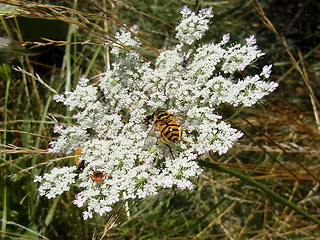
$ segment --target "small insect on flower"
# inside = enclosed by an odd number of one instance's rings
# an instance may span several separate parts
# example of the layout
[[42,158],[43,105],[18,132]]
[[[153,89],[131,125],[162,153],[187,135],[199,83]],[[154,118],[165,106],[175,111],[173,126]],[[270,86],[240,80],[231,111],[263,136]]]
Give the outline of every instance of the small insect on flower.
[[177,124],[177,122],[176,118],[165,109],[158,109],[153,115],[154,122],[155,126],[160,132],[160,139],[165,145],[169,145],[166,141],[177,143],[176,142],[183,140],[182,137],[183,129],[182,125]]
[[104,180],[106,175],[107,175],[107,173],[103,173],[100,171],[94,171],[92,175],[90,176],[92,180],[97,181],[95,182],[100,182]]

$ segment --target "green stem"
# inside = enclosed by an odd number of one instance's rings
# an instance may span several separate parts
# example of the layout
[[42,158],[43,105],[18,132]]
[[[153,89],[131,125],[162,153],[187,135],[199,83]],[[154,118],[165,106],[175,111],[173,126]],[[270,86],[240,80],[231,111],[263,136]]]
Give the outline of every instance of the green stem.
[[[7,112],[8,106],[8,99],[10,87],[11,77],[9,74],[10,70],[9,65],[5,64],[2,65],[3,69],[3,70],[6,75],[7,80],[5,96],[4,116],[4,130],[5,130],[3,134],[3,145],[6,146],[7,140],[7,132],[6,134],[7,126],[7,120],[8,116]],[[5,184],[3,191],[3,204],[2,221],[2,225],[1,229],[2,233],[6,232],[7,212],[7,187]],[[6,171],[5,169],[1,169],[1,173],[2,177],[1,181],[5,181],[6,179]],[[3,160],[6,161],[6,155],[7,154],[3,153]],[[4,239],[4,235],[2,235],[2,239]]]
[[52,206],[51,206],[49,211],[45,219],[45,226],[48,227],[51,221],[52,220],[56,210],[60,197],[59,197],[55,199],[54,200]]
[[[69,92],[71,91],[72,83],[71,79],[72,71],[72,67],[71,60],[72,56],[71,51],[71,45],[69,44],[67,44],[65,48],[65,52],[66,70],[66,75],[65,88],[65,92]],[[75,29],[73,24],[69,24],[69,27],[67,35],[67,42],[71,42],[72,41],[72,37],[75,31],[73,30]],[[66,117],[67,115],[67,120],[70,124],[71,121],[70,119],[71,117],[71,113],[67,108]],[[77,8],[77,0],[74,0],[73,7],[74,10],[78,9]],[[75,14],[72,14],[72,18],[75,18]]]
[[234,112],[231,116],[224,120],[226,122],[228,122],[237,116],[244,108],[244,106],[239,107],[236,111],[237,112]]
[[101,47],[100,45],[96,50],[93,57],[92,57],[91,61],[90,61],[85,73],[83,74],[86,76],[88,76],[90,71],[93,66],[98,55],[100,51]]
[[308,219],[314,222],[319,225],[320,225],[320,219],[317,218],[313,216],[304,210],[300,208],[294,203],[289,201],[270,189],[265,185],[253,179],[248,175],[242,173],[235,170],[219,164],[215,164],[207,161],[199,160],[198,159],[198,163],[202,166],[218,170],[227,173],[240,179],[246,183],[256,187],[268,194],[275,200],[286,205],[302,215]]

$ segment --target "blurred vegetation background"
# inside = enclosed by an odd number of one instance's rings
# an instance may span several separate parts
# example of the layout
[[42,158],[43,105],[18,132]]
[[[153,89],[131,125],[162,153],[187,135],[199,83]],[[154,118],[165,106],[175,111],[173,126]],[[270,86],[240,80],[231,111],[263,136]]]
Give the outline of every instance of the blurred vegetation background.
[[[155,197],[128,202],[125,209],[122,205],[108,216],[96,216],[84,222],[82,218],[82,210],[72,204],[77,187],[53,200],[39,197],[37,190],[38,184],[33,182],[34,176],[48,172],[55,166],[74,165],[74,158],[46,154],[48,143],[54,138],[52,129],[56,120],[65,124],[72,124],[71,113],[51,99],[55,91],[60,93],[74,88],[80,76],[86,74],[94,83],[112,61],[108,47],[104,45],[106,37],[111,38],[120,26],[139,25],[140,36],[144,41],[140,54],[151,61],[156,58],[158,50],[168,49],[177,43],[174,37],[174,28],[179,20],[181,7],[185,4],[195,11],[200,8],[212,6],[215,15],[204,41],[220,41],[224,33],[230,33],[232,42],[240,42],[253,33],[256,37],[259,48],[267,54],[255,64],[259,67],[268,64],[274,64],[271,79],[279,83],[278,89],[253,108],[243,110],[231,123],[246,134],[229,152],[222,156],[211,156],[211,161],[247,174],[266,185],[271,189],[316,217],[320,218],[319,180],[320,176],[320,126],[318,97],[320,93],[320,33],[320,3],[315,0],[302,1],[248,0],[213,1],[133,0],[128,1],[114,0],[57,1],[41,0],[36,1],[0,0],[1,25],[0,32],[0,148],[0,197],[1,239],[226,239],[320,239],[320,226],[273,199],[264,192],[226,173],[206,168],[193,191],[166,191]],[[226,118],[236,111],[230,106],[224,105],[218,109]]]

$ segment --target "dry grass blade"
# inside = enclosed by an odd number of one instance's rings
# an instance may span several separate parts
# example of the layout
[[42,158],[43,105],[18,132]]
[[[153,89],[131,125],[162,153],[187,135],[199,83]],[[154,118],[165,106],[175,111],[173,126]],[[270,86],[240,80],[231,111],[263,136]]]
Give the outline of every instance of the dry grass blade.
[[[72,159],[76,157],[80,157],[82,155],[71,155],[73,156],[68,156],[64,157],[51,159],[48,161],[37,164],[31,167],[26,168],[20,171],[18,174],[20,174],[24,172],[28,172],[30,170],[38,168],[42,166],[48,166],[59,161],[67,160]],[[48,154],[47,152],[46,154]]]
[[[21,44],[21,46],[28,46],[29,49],[38,48],[36,47],[54,46],[58,46],[75,45],[82,45],[86,44],[93,45],[101,45],[101,43],[94,43],[88,40],[88,41],[81,42],[77,42],[59,41],[46,38],[40,38],[47,42],[38,42],[34,41],[30,42],[31,41],[26,41]],[[31,45],[33,46],[30,46]]]
[[317,105],[313,96],[315,96],[311,86],[310,83],[308,73],[306,69],[306,67],[304,63],[302,54],[299,48],[298,51],[298,52],[300,60],[302,66],[302,70],[304,74],[303,74],[305,78],[304,79],[307,86],[310,92],[311,92],[310,97],[310,98],[312,105],[315,118],[319,131],[320,129],[320,119],[318,110]]
[[0,164],[0,167],[3,167],[7,165],[10,166],[14,166],[12,167],[19,169],[17,170],[21,170],[24,169],[14,163],[13,162],[12,160],[8,160],[1,158],[0,159],[4,162]]
[[6,149],[3,150],[0,150],[0,153],[13,154],[21,153],[26,154],[49,154],[45,151],[47,150],[39,149],[29,149],[21,147],[18,147],[14,145],[8,145],[10,144],[3,146],[1,143],[0,146]]
[[48,89],[52,92],[56,94],[58,94],[56,90],[55,90],[43,81],[39,75],[37,73],[35,77],[33,74],[32,74],[24,70],[19,67],[15,68],[12,68],[15,70],[19,72],[21,72],[27,75],[31,76],[35,79],[37,80],[42,84]]
[[122,204],[118,209],[117,208],[113,214],[112,214],[104,228],[104,230],[103,234],[100,239],[101,240],[106,236],[107,232],[115,226],[117,221],[121,215],[125,212],[126,209],[124,204]]
[[29,132],[22,131],[16,130],[6,130],[0,129],[0,132],[7,132],[16,133],[27,134],[33,136],[44,138],[52,140],[55,140],[55,138],[47,136],[36,134]]

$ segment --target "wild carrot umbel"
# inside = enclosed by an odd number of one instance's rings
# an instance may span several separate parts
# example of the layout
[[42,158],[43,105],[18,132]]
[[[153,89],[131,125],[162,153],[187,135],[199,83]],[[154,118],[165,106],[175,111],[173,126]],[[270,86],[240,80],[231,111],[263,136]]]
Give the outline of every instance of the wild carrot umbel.
[[[189,189],[193,188],[193,181],[201,174],[202,169],[195,160],[206,152],[226,153],[243,134],[223,121],[221,116],[216,113],[214,108],[222,103],[228,103],[236,107],[250,107],[277,87],[277,83],[264,81],[269,77],[271,65],[265,67],[253,75],[247,75],[246,70],[264,54],[257,48],[254,36],[248,37],[243,43],[229,44],[230,36],[226,33],[218,43],[194,44],[194,41],[201,39],[208,27],[209,20],[213,15],[210,9],[201,10],[197,16],[184,6],[182,13],[183,18],[176,29],[179,43],[174,49],[163,51],[156,60],[155,67],[141,59],[138,52],[140,41],[122,28],[116,35],[117,40],[131,49],[124,49],[119,45],[114,45],[111,52],[116,57],[111,69],[107,70],[97,86],[91,86],[87,77],[82,77],[74,91],[54,96],[55,100],[63,103],[71,110],[76,110],[77,114],[73,116],[78,125],[64,128],[58,124],[53,130],[59,135],[56,141],[50,143],[49,153],[69,153],[82,146],[82,160],[86,162],[83,170],[78,174],[75,167],[54,168],[52,172],[36,178],[41,184],[39,189],[40,194],[52,198],[68,190],[70,185],[75,183],[75,176],[78,177],[80,191],[73,202],[79,207],[86,206],[83,216],[86,220],[95,212],[101,215],[111,210],[114,203],[124,199],[144,198],[151,195],[155,195],[164,188],[172,188]],[[145,119],[161,107],[173,115],[181,116],[182,136],[183,140],[170,144],[171,153],[159,139],[160,131],[154,131],[158,136],[149,133],[155,128],[145,123]],[[101,181],[94,181],[90,178],[94,172],[107,173]],[[243,77],[237,77],[236,72],[243,72]],[[135,25],[131,30],[138,33],[138,29]],[[99,97],[101,91],[104,98]]]

